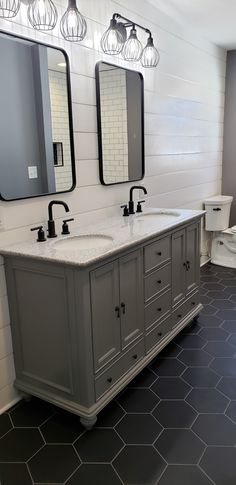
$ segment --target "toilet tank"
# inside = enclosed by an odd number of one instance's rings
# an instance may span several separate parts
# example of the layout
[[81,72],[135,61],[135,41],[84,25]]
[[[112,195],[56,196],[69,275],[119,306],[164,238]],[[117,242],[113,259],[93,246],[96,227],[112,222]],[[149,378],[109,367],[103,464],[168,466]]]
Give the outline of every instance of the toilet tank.
[[229,222],[230,210],[233,198],[232,196],[217,195],[207,199],[204,201],[206,213],[205,220],[205,229],[208,231],[219,231],[227,229],[229,226]]

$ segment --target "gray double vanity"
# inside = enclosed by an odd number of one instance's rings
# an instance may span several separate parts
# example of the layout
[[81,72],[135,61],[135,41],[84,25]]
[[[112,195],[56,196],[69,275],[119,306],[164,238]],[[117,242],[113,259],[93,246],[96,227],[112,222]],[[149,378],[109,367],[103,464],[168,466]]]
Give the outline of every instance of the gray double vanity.
[[[15,386],[26,394],[37,396],[79,415],[84,426],[89,429],[95,424],[99,411],[109,402],[190,322],[198,315],[202,307],[199,298],[200,236],[200,221],[203,211],[148,208],[142,213],[142,201],[134,202],[132,189],[129,204],[122,206],[124,213],[88,227],[81,225],[77,228],[65,220],[61,235],[58,227],[59,221],[53,221],[52,204],[59,203],[69,212],[69,205],[56,199],[49,204],[48,233],[41,220],[37,240],[1,247],[0,252],[4,257],[10,312],[16,375]],[[66,55],[62,50],[0,32],[0,51],[4,60],[3,75],[0,80],[4,113],[10,114],[4,121],[0,136],[0,189],[1,205],[14,200],[68,192],[74,189],[76,182],[69,63]],[[117,184],[141,180],[144,176],[144,99],[143,78],[140,73],[102,62],[96,66],[96,77],[100,182],[104,185],[112,185],[115,192]],[[13,80],[11,97],[6,95],[9,79]],[[134,186],[147,194],[146,188]],[[10,116],[14,106],[14,121]],[[104,205],[107,190],[104,186]]]
[[32,242],[12,246],[1,251],[5,258],[5,262],[16,370],[16,387],[25,393],[39,397],[80,415],[82,424],[88,428],[93,427],[98,412],[148,364],[175,335],[198,315],[202,307],[199,298],[199,240],[201,211],[151,210],[125,218],[109,218],[106,223],[80,229],[69,236],[44,243]]

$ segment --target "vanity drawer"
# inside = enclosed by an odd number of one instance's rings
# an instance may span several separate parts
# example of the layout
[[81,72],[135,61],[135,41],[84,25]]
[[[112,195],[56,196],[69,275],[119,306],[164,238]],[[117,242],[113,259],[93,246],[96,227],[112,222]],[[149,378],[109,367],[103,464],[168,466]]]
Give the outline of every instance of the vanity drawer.
[[127,372],[133,367],[135,366],[138,361],[144,357],[144,341],[143,339],[140,341],[122,357],[100,376],[95,379],[95,387],[96,401],[105,393]]
[[199,293],[197,292],[194,294],[189,298],[173,312],[173,328],[191,311],[195,308],[194,307],[198,305],[199,301]]
[[145,291],[145,302],[147,302],[152,298],[156,296],[162,291],[169,288],[170,287],[171,279],[171,264],[169,264],[145,277],[145,281],[144,285]]
[[145,273],[149,272],[153,269],[166,262],[170,260],[171,254],[171,240],[170,236],[167,236],[151,244],[147,245],[144,249],[144,265]]
[[163,338],[166,337],[167,334],[171,332],[172,328],[172,316],[170,315],[161,323],[147,334],[145,338],[146,346],[146,353],[151,352],[152,348],[159,344]]
[[171,292],[170,290],[149,304],[145,307],[145,325],[146,329],[148,329],[156,323],[165,317],[168,312],[170,312],[171,308]]

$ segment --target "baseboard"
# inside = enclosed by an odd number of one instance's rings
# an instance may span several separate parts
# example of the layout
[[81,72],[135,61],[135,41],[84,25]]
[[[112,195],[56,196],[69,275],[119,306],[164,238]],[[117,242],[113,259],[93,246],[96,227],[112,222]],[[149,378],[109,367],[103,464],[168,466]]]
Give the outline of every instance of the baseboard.
[[207,256],[201,256],[200,261],[200,267],[202,267],[211,261],[211,258]]
[[14,399],[5,406],[4,407],[0,409],[0,415],[4,413],[9,409],[19,402],[22,398],[20,395]]

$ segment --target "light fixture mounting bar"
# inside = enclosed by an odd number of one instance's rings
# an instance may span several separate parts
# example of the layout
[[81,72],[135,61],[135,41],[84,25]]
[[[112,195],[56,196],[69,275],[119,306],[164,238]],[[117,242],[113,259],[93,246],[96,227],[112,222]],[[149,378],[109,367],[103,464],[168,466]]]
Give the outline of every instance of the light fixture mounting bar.
[[150,29],[146,28],[139,24],[135,22],[134,22],[118,13],[114,13],[113,16],[113,18],[114,20],[121,19],[125,21],[124,26],[125,27],[129,27],[136,26],[138,27],[147,33],[151,36],[151,32]]

